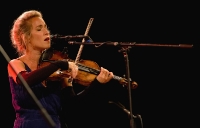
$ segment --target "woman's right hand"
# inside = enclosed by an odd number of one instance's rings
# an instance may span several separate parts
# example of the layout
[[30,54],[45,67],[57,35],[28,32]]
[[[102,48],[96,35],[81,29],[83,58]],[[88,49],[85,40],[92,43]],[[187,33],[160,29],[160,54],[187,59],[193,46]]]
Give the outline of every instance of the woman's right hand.
[[72,86],[72,78],[65,77],[61,80],[62,82],[62,86],[63,88],[67,87]]
[[78,73],[78,66],[73,62],[68,62],[69,66],[70,74],[72,78],[76,78],[76,77]]

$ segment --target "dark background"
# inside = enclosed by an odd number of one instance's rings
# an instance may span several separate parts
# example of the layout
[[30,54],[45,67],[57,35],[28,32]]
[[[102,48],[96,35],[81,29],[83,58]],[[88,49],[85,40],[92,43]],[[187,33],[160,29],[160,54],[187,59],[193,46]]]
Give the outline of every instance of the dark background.
[[[198,62],[197,58],[199,54],[198,50],[199,44],[199,14],[195,4],[181,3],[174,5],[174,3],[169,5],[158,3],[159,6],[150,7],[147,3],[139,7],[129,5],[128,3],[122,8],[114,6],[92,6],[79,4],[79,6],[75,3],[66,5],[62,2],[58,3],[54,2],[51,6],[39,3],[35,5],[26,2],[22,7],[12,5],[5,5],[6,10],[1,9],[2,13],[1,18],[1,45],[11,59],[16,58],[17,55],[11,46],[11,42],[9,38],[9,32],[12,26],[13,21],[25,10],[36,9],[42,12],[45,20],[52,34],[73,35],[84,35],[89,19],[94,18],[93,22],[88,35],[96,42],[114,41],[119,42],[135,42],[138,44],[168,44],[176,46],[180,44],[194,45],[192,48],[172,47],[154,47],[144,46],[142,47],[132,46],[128,54],[131,79],[137,82],[139,86],[136,90],[131,90],[132,108],[134,115],[140,114],[143,122],[144,128],[183,127],[192,127],[197,124],[198,114],[198,90],[197,88],[199,84],[197,80],[198,73]],[[126,66],[125,59],[122,53],[117,51],[122,47],[104,45],[98,48],[91,45],[85,45],[81,55],[81,59],[90,60],[95,61],[98,65],[106,68],[114,73],[115,75],[122,76],[126,73]],[[124,112],[116,106],[112,104],[102,106],[93,109],[97,111],[91,118],[86,115],[76,115],[84,119],[88,119],[85,123],[89,123],[90,119],[97,119],[97,122],[105,127],[111,126],[114,127],[129,127],[129,120]],[[5,58],[0,55],[1,67],[1,74],[1,126],[10,128],[12,127],[15,116],[11,101],[11,97],[7,75],[7,62]],[[128,89],[117,83],[115,88],[110,89],[110,93],[116,91],[112,97],[116,102],[118,101],[124,105],[129,110],[129,96]],[[66,42],[59,42],[56,46],[59,50],[67,46],[70,59],[75,59],[80,45],[70,45]],[[80,90],[84,87],[76,85],[76,89]]]

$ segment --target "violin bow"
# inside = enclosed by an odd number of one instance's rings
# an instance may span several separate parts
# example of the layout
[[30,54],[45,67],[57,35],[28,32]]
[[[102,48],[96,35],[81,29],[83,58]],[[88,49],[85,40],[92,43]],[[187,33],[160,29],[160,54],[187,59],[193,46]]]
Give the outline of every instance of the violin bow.
[[[74,62],[76,64],[79,62],[80,58],[83,48],[83,46],[85,45],[81,44],[79,48],[79,50],[77,54],[76,58]],[[84,36],[88,36],[89,31],[94,19],[95,18],[90,18],[87,26],[85,32]],[[83,38],[82,40],[82,44],[84,41],[85,43],[85,38]],[[70,80],[69,78],[69,80],[71,83],[73,79]]]
[[[90,18],[90,19],[87,26],[84,36],[88,36],[89,31],[93,22],[94,18]],[[80,56],[82,52],[83,48],[83,46],[85,45],[81,44],[77,55],[75,60],[75,64],[77,64],[80,59]],[[82,41],[82,43],[85,42],[85,38],[83,38]]]

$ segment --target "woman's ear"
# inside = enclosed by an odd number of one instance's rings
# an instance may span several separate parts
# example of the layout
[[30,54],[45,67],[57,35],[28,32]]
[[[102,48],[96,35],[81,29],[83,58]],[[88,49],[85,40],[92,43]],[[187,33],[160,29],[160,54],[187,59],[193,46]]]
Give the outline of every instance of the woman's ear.
[[30,42],[30,36],[24,35],[26,34],[21,34],[21,37],[25,45],[28,45],[26,44]]
[[21,38],[24,43],[26,42],[25,34],[21,34]]

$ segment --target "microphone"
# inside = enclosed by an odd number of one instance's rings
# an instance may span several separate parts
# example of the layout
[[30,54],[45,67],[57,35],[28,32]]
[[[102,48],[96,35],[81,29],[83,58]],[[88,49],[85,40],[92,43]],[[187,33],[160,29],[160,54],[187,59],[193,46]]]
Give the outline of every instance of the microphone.
[[69,35],[65,36],[56,34],[54,35],[50,35],[50,38],[53,39],[68,39],[66,40],[70,39],[83,38],[89,38],[89,36],[81,35]]
[[[126,113],[130,116],[131,116],[131,115],[130,111],[125,108],[119,101],[118,103],[111,101],[107,102],[109,103],[113,103],[114,104],[120,108]],[[132,114],[133,119],[134,118],[136,118],[138,117]]]

